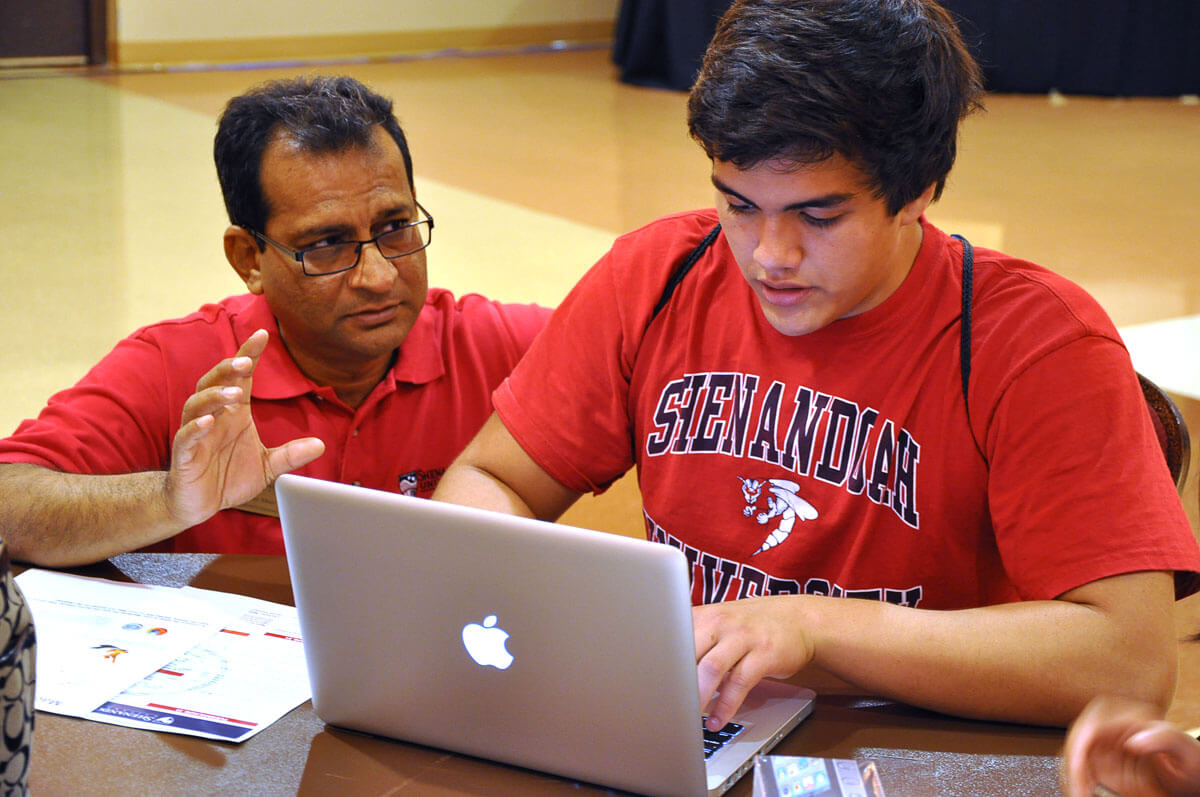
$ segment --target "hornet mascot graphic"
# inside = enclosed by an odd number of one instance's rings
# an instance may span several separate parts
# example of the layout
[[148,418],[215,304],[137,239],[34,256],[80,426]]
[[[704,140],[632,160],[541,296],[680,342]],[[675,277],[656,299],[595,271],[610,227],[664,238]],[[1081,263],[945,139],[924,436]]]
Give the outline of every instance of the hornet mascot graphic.
[[739,476],[746,505],[743,510],[744,516],[749,517],[753,515],[764,486],[768,484],[767,511],[758,513],[755,517],[757,524],[765,525],[775,518],[779,518],[778,524],[768,535],[761,546],[753,555],[757,555],[784,542],[791,533],[798,517],[802,521],[817,519],[819,513],[812,505],[797,494],[800,485],[792,481],[781,479],[771,479],[764,481],[744,478]]

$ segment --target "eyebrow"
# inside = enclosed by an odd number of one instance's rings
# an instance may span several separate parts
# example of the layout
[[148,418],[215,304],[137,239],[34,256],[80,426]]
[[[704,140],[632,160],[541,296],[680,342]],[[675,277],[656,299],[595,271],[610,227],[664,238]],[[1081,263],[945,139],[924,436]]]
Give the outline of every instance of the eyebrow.
[[420,213],[414,201],[410,203],[406,202],[398,204],[386,209],[376,216],[375,220],[371,223],[373,227],[386,221],[392,220],[402,216],[408,221],[412,221],[419,217]]
[[295,240],[320,239],[332,236],[344,235],[348,233],[349,228],[345,226],[333,224],[308,228],[298,231],[294,236]]
[[[350,235],[353,231],[349,225],[330,224],[310,228],[300,231],[296,236],[296,240],[314,239],[340,235]],[[414,203],[410,205],[405,202],[386,209],[378,215],[376,219],[372,222],[372,226],[400,216],[404,216],[411,219],[420,214]]]
[[[852,199],[857,194],[851,193],[832,193],[787,205],[784,210],[788,211],[801,210],[811,208],[829,208],[838,206]],[[734,197],[746,204],[758,207],[756,203],[731,188],[713,174],[711,180],[715,188],[721,192]]]

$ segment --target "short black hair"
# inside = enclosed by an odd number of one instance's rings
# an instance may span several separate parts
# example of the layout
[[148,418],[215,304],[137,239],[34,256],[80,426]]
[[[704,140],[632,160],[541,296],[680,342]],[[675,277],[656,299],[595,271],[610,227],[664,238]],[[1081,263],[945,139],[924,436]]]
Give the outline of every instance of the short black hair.
[[939,198],[955,158],[958,126],[963,117],[981,107],[982,81],[979,67],[965,47],[953,17],[933,0],[738,0],[721,18],[688,101],[688,130],[712,159],[730,162],[743,169],[776,159],[799,166],[820,162],[838,153],[861,170],[893,215],[933,184]]
[[271,212],[261,185],[261,166],[266,147],[281,133],[305,151],[318,154],[342,152],[350,148],[371,146],[374,127],[381,125],[397,144],[402,154],[410,186],[413,182],[412,161],[405,135],[393,112],[392,101],[374,92],[355,79],[347,76],[313,76],[273,81],[262,84],[230,100],[219,119],[214,145],[214,157],[225,205],[231,223],[262,233]]

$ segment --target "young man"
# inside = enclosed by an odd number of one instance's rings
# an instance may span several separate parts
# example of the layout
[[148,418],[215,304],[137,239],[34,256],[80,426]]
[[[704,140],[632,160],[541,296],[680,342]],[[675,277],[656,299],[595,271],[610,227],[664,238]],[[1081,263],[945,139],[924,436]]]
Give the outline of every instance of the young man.
[[134,549],[282,554],[283,544],[270,485],[285,471],[429,496],[438,478],[491,412],[490,393],[510,371],[549,316],[543,307],[498,304],[471,294],[460,299],[427,285],[425,254],[435,222],[416,200],[408,144],[387,100],[349,77],[272,82],[231,100],[221,118],[215,142],[215,161],[231,225],[224,234],[225,255],[250,292],[202,307],[192,315],[142,328],[121,342],[75,386],[52,397],[46,409],[0,445],[0,529],[14,558],[57,567],[89,562]]
[[1165,467],[1129,358],[1107,316],[1081,289],[1029,262],[965,246],[929,224],[923,212],[940,193],[954,159],[958,124],[980,97],[979,74],[947,12],[929,0],[746,0],[733,5],[718,28],[689,101],[689,128],[711,159],[717,209],[667,217],[621,238],[573,291],[519,367],[494,395],[497,412],[447,473],[434,497],[553,519],[584,491],[601,489],[636,464],[649,538],[682,548],[692,566],[699,687],[714,728],[725,722],[760,678],[826,672],[867,691],[958,715],[1064,725],[1097,693],[1116,692],[1165,705],[1174,690],[1173,571],[1186,594],[1200,554]]

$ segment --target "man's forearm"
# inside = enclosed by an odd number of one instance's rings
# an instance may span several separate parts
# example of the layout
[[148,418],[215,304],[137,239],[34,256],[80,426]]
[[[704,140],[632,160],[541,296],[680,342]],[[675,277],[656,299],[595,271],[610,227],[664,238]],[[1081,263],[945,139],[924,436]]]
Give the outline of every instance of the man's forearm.
[[166,473],[162,471],[115,475],[87,475],[63,473],[28,464],[2,464],[0,468],[0,531],[14,559],[52,567],[63,567],[89,563],[160,541],[183,530],[184,525],[171,517],[166,500]]
[[819,598],[814,663],[869,691],[933,709],[962,716],[1064,726],[1097,694],[1120,694],[1165,706],[1173,693],[1176,669],[1169,573],[1137,573],[1105,580],[1127,579],[1129,605],[1109,609],[1067,600],[1022,602],[958,611],[929,611],[856,600]]

